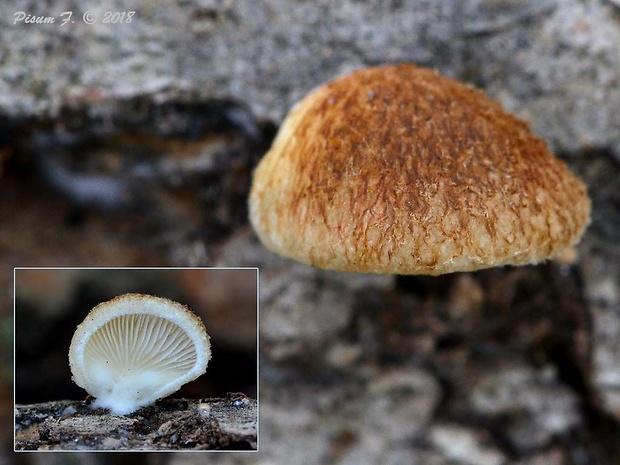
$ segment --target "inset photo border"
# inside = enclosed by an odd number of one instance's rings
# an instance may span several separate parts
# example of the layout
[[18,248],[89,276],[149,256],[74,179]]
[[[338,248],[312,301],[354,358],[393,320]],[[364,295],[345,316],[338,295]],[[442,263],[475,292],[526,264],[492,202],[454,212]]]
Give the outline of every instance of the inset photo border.
[[259,359],[258,355],[259,285],[259,268],[33,268],[19,267],[14,269],[14,355],[15,451],[258,451]]

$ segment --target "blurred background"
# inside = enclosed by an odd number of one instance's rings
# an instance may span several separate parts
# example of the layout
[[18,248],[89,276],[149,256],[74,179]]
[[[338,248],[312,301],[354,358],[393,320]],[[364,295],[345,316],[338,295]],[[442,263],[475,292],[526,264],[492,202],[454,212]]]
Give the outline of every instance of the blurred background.
[[[617,0],[317,0],[174,0],[163,6],[138,0],[96,2],[13,0],[0,5],[0,181],[0,321],[2,367],[0,388],[1,464],[105,463],[188,464],[205,462],[203,454],[11,454],[12,420],[13,266],[248,266],[260,268],[260,451],[255,454],[211,454],[208,461],[223,464],[263,464],[610,465],[620,463],[620,57],[620,5]],[[406,61],[429,67],[478,87],[525,120],[586,183],[593,202],[593,219],[573,261],[429,278],[357,275],[321,271],[277,257],[262,248],[247,223],[247,197],[253,168],[269,146],[286,111],[308,91],[330,79],[360,67]],[[24,304],[28,314],[49,316],[40,331],[66,333],[76,314],[105,298],[89,279],[66,278],[47,285],[60,290],[58,300]],[[143,289],[170,293],[197,310],[199,298],[183,285],[162,287],[154,282]],[[13,23],[17,11],[57,17],[55,24]],[[65,358],[48,353],[44,373],[66,370]],[[108,12],[137,12],[125,22],[103,22]],[[24,339],[40,343],[30,322],[24,322]],[[232,358],[244,352],[230,341],[222,342]],[[24,401],[36,398],[38,390],[20,386]],[[60,12],[71,11],[74,22],[61,26]],[[32,357],[34,347],[18,346],[19,357]]]
[[72,382],[67,356],[73,332],[94,306],[124,293],[137,292],[165,297],[186,305],[201,318],[211,339],[213,357],[208,367],[208,374],[183,386],[173,397],[197,398],[214,397],[225,397],[228,392],[242,392],[255,399],[257,394],[257,270],[251,269],[16,269],[15,274],[15,398],[17,404],[28,404],[67,399],[83,400],[87,393]]

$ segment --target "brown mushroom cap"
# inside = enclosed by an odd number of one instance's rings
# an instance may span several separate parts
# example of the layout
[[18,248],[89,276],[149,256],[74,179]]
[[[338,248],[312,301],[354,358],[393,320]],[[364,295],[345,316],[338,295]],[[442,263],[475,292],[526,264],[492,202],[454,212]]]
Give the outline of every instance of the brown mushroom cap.
[[274,252],[320,268],[351,271],[402,274],[438,274],[479,269],[499,265],[536,263],[558,254],[577,241],[589,222],[590,203],[584,185],[548,150],[545,143],[530,132],[526,123],[511,115],[477,89],[412,64],[363,69],[322,86],[302,99],[287,116],[272,146],[255,171],[250,200],[250,220],[261,241]]

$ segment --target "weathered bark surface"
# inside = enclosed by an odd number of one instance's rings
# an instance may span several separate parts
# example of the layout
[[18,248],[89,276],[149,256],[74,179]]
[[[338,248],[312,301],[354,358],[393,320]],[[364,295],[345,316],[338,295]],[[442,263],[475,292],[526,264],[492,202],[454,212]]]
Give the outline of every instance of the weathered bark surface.
[[59,401],[28,405],[17,405],[15,413],[16,423],[15,450],[180,450],[252,450],[257,448],[257,401],[240,394],[229,394],[226,398],[193,400],[183,399],[170,399],[158,401],[155,405],[143,408],[127,416],[112,415],[103,409],[92,409],[82,401]]
[[[620,6],[617,0],[466,0],[374,1],[237,1],[195,0],[172,2],[168,8],[148,6],[143,2],[116,2],[117,10],[137,10],[134,23],[124,25],[84,24],[80,19],[86,7],[74,0],[21,1],[18,8],[42,15],[74,10],[76,22],[72,27],[10,25],[15,5],[2,3],[0,91],[0,315],[11,329],[13,266],[260,266],[261,450],[259,454],[212,454],[210,464],[354,464],[416,463],[428,465],[617,465],[620,461],[620,163]],[[284,114],[304,93],[333,77],[364,65],[410,61],[474,84],[531,123],[533,129],[583,177],[593,201],[593,218],[572,265],[549,263],[537,267],[505,268],[429,279],[354,275],[321,271],[276,257],[259,244],[247,224],[246,204],[253,167],[268,147]],[[16,293],[25,323],[17,338],[16,382],[19,394],[70,385],[65,346],[76,323],[70,299],[93,295],[96,280],[60,275],[58,281]],[[219,293],[220,324],[234,350],[245,350],[252,327],[236,328],[237,291]],[[203,454],[164,454],[141,457],[144,463],[204,464]],[[10,360],[6,359],[0,399],[5,425],[11,425]],[[23,454],[21,460],[30,464],[64,463],[65,454]],[[117,455],[75,455],[76,463],[104,463]],[[215,295],[226,286],[213,285],[206,293],[193,283],[189,294]],[[3,354],[11,354],[10,334],[3,338]],[[4,431],[4,449],[11,449],[10,431]]]

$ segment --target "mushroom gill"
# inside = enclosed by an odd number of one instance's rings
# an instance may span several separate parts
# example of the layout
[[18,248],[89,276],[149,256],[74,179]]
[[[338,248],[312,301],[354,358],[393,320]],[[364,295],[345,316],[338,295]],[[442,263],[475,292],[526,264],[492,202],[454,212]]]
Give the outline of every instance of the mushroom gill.
[[204,373],[210,356],[209,340],[201,321],[185,307],[175,302],[162,298],[140,294],[125,294],[95,307],[76,331],[72,341],[69,356],[74,381],[96,398],[93,406],[109,408],[114,414],[128,414],[176,391],[183,385]]

